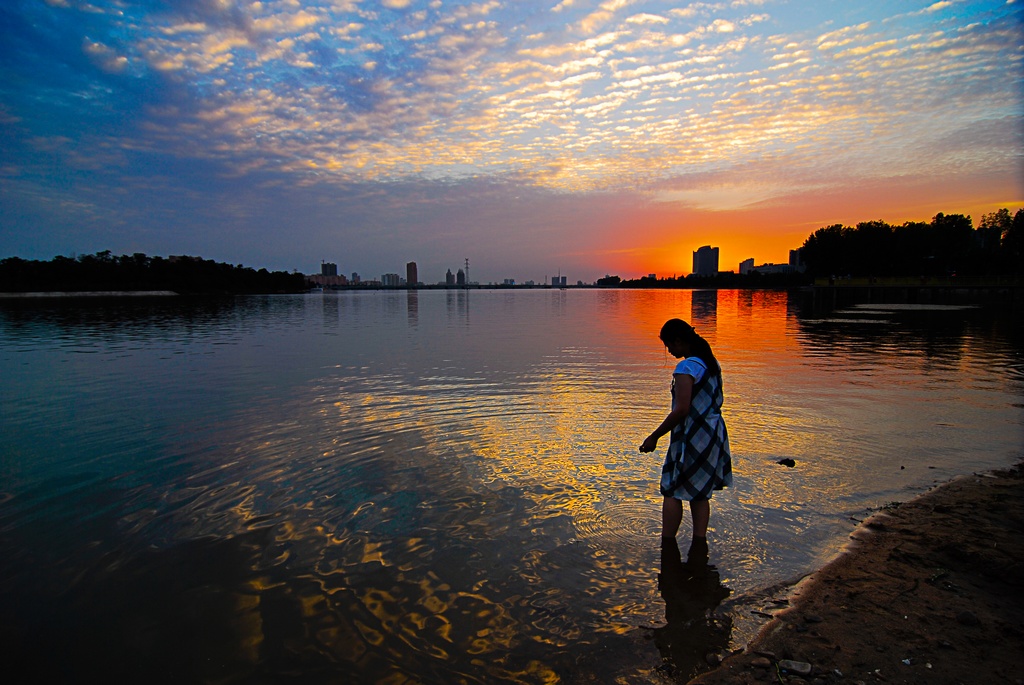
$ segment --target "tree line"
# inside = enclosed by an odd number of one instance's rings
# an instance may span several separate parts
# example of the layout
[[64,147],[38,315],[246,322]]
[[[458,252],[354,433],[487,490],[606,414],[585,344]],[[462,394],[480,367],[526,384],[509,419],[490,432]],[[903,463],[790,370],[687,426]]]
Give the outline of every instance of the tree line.
[[[799,284],[813,277],[881,277],[912,276],[931,277],[1024,275],[1024,208],[1013,214],[1005,208],[983,216],[976,229],[970,216],[938,213],[930,222],[907,222],[897,227],[882,221],[862,222],[853,227],[836,224],[818,229],[807,238],[801,249],[801,259],[806,268],[806,274],[747,275],[723,274],[703,279],[718,287],[750,287],[755,280],[761,287],[780,287]],[[170,290],[181,294],[237,294],[301,292],[308,287],[303,274],[235,266],[194,257],[152,257],[139,253],[117,256],[107,251],[75,257],[59,256],[48,262],[11,257],[0,260],[0,292],[62,291],[66,292]],[[693,287],[693,274],[683,279],[644,279],[624,281],[612,275],[598,281],[598,285],[616,287]]]
[[232,265],[194,257],[152,257],[142,254],[115,256],[108,250],[94,254],[75,257],[59,256],[50,261],[27,260],[16,257],[0,259],[0,292],[164,291],[171,291],[181,294],[242,294],[299,292],[308,288],[304,274],[277,271],[271,272],[264,268],[258,270],[240,265]]
[[927,277],[1022,275],[1024,268],[1024,208],[1012,215],[1007,208],[983,215],[978,227],[974,227],[970,216],[938,213],[930,222],[909,222],[896,226],[880,221],[863,222],[852,228],[837,224],[819,229],[807,238],[801,250],[801,257],[809,275],[816,277],[846,276],[863,277],[918,276]]

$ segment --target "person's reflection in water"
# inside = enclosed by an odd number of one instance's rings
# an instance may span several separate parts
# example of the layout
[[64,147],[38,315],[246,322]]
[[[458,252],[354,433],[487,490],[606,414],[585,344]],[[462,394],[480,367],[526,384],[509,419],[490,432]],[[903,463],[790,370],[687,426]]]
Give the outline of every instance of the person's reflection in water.
[[716,607],[730,594],[730,590],[723,586],[717,568],[709,565],[706,551],[694,550],[684,564],[675,538],[662,538],[661,559],[661,571],[658,577],[659,590],[666,604],[666,625],[654,630],[654,639],[663,660],[662,669],[685,682],[708,669],[708,655],[721,653],[727,650],[731,633],[731,619],[714,614]]

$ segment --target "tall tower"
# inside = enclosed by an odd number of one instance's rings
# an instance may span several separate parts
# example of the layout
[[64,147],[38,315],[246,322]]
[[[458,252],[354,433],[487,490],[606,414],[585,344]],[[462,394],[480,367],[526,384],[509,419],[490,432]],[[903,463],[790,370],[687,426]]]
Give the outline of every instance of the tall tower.
[[468,288],[470,282],[469,275],[469,261],[468,256],[465,260],[465,283]]
[[418,270],[416,262],[409,262],[406,266],[406,282],[408,287],[412,288],[417,286],[419,281],[418,278]]

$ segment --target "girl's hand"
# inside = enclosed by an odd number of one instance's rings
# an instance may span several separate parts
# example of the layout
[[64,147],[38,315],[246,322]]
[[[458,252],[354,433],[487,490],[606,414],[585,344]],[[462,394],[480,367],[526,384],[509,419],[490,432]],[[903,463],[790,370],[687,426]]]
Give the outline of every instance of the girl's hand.
[[657,448],[658,438],[652,435],[647,437],[639,449],[641,451],[639,452],[648,453],[652,452]]

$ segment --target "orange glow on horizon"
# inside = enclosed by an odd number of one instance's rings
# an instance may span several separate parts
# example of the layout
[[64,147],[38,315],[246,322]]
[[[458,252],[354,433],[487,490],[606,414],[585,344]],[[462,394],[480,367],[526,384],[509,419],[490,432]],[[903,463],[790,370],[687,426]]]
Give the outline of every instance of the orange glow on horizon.
[[801,247],[807,238],[818,229],[837,224],[855,227],[858,223],[880,220],[895,226],[908,222],[929,222],[937,213],[969,215],[976,228],[984,215],[1006,207],[1012,213],[1024,207],[1024,189],[1017,179],[999,176],[966,182],[955,179],[864,185],[830,193],[796,195],[731,211],[701,211],[677,204],[647,205],[609,218],[606,233],[614,235],[613,248],[588,257],[607,271],[627,279],[638,278],[653,273],[660,277],[683,276],[691,273],[693,252],[705,244],[719,248],[719,270],[738,272],[740,261],[753,258],[756,265],[768,263],[787,264],[790,251]]

